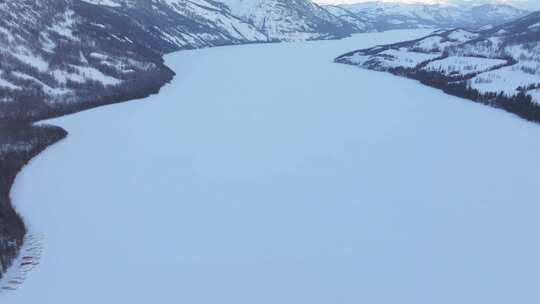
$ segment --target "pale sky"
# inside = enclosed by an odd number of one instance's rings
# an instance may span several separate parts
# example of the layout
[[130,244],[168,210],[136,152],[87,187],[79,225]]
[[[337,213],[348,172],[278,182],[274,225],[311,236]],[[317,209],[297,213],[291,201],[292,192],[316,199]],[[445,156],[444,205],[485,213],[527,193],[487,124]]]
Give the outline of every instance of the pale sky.
[[415,3],[426,3],[430,4],[439,3],[463,2],[484,3],[505,3],[513,5],[530,9],[540,9],[540,0],[314,0],[315,2],[325,4],[355,3],[366,2],[382,2]]

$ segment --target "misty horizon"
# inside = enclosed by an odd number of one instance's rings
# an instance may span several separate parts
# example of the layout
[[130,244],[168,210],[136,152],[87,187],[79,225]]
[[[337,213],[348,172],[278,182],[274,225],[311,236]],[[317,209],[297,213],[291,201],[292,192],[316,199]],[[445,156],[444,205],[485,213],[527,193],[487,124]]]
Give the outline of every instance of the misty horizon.
[[521,8],[532,10],[540,10],[540,1],[528,0],[312,0],[315,2],[321,4],[328,4],[332,5],[336,4],[354,4],[371,2],[392,3],[415,4],[465,4],[495,4],[505,4],[515,6]]

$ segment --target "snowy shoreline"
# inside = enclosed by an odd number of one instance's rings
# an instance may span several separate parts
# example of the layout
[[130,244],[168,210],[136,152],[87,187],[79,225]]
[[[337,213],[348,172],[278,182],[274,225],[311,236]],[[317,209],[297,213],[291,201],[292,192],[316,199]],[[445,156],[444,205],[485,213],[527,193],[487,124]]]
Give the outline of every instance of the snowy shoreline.
[[39,125],[9,127],[5,126],[0,129],[0,137],[2,140],[2,148],[0,151],[0,170],[2,178],[2,182],[0,186],[0,210],[5,218],[1,227],[3,232],[2,238],[0,240],[0,290],[3,286],[2,283],[5,279],[2,274],[8,271],[20,253],[27,235],[26,225],[20,215],[15,208],[11,196],[11,191],[17,177],[20,172],[31,160],[49,147],[67,136],[67,132],[63,129],[59,127],[37,124]]

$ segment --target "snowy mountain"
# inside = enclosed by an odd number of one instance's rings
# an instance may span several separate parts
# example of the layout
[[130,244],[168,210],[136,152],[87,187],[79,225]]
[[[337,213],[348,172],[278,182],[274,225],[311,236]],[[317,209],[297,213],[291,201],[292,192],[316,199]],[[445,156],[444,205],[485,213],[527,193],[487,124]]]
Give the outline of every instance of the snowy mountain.
[[[117,18],[105,11],[84,2],[61,0],[38,1],[25,0],[0,2],[0,44],[3,51],[0,60],[0,113],[4,122],[14,120],[32,120],[48,116],[58,112],[70,112],[89,102],[99,104],[112,95],[121,94],[136,83],[143,86],[156,86],[167,81],[173,76],[163,65],[159,53],[136,43],[126,36],[120,27],[101,22],[108,18]],[[128,21],[118,20],[132,27]]]
[[286,41],[296,41],[322,39],[330,39],[346,37],[357,30],[353,25],[342,20],[316,4],[308,0],[220,0],[229,6],[232,13],[245,19],[254,24],[259,30],[267,35],[271,40]]
[[489,30],[474,32],[459,29],[447,31],[438,31],[421,39],[355,51],[338,57],[337,62],[355,65],[369,69],[389,72],[420,80],[422,83],[443,89],[445,92],[506,110],[527,119],[540,122],[540,11],[512,22],[501,25]]
[[162,43],[163,42],[171,44],[164,49],[168,51],[232,44],[266,41],[267,37],[256,29],[253,25],[231,14],[229,8],[222,3],[209,0],[151,0],[147,1],[131,0],[81,0],[86,2],[99,5],[127,18],[134,20],[140,28]]
[[161,54],[171,51],[219,45],[266,41],[266,37],[251,25],[231,15],[225,5],[213,2],[174,0],[135,1],[131,0],[86,1],[74,0],[58,0],[36,1],[24,0],[0,2],[0,45],[3,51],[0,60],[0,117],[4,122],[12,120],[25,120],[30,121],[80,110],[88,107],[140,97],[157,91],[161,86],[172,78],[173,73],[163,65]]
[[339,17],[342,20],[350,24],[355,28],[355,32],[364,32],[371,31],[375,30],[373,26],[374,25],[369,18],[353,12],[349,10],[343,6],[332,5],[328,5],[323,7],[335,16]]
[[[381,2],[367,2],[355,4],[346,4],[338,6],[324,6],[330,10],[335,11],[339,8],[343,9],[353,14],[364,23],[368,24],[367,28],[370,27],[380,31],[384,30],[414,28],[453,28],[457,27],[468,28],[477,28],[497,25],[527,15],[528,11],[504,4],[492,4],[474,5],[470,3],[465,3],[449,5],[437,4],[405,3]],[[343,13],[338,13],[337,16],[343,16]],[[349,13],[344,16],[351,15]]]
[[428,0],[424,2],[428,2],[432,4],[436,3],[440,4],[453,5],[473,5],[494,4],[492,3],[511,5],[515,7],[521,8],[533,11],[540,9],[540,3],[536,0]]

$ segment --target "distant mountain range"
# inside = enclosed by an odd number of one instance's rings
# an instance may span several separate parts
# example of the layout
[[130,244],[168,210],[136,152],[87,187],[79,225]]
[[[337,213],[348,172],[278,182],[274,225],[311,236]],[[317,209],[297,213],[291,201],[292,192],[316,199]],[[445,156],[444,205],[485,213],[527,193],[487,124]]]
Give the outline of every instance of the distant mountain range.
[[378,71],[385,71],[419,80],[425,84],[439,88],[448,93],[506,110],[532,121],[540,122],[540,11],[517,20],[482,31],[468,31],[461,29],[439,31],[420,39],[355,51],[338,57],[335,61]]
[[[472,5],[476,6],[486,4],[500,4],[511,5],[520,8],[533,11],[536,10],[540,10],[540,2],[536,0],[380,0],[379,2],[407,4],[415,3],[418,4],[427,4],[434,5],[432,4],[444,5],[448,6],[449,5]],[[377,2],[373,0],[316,0],[315,2],[325,5],[348,4],[352,4],[370,2]]]
[[453,28],[457,27],[473,29],[483,27],[489,27],[504,23],[526,15],[529,11],[503,4],[485,4],[481,5],[463,4],[464,5],[415,4],[379,2],[367,2],[358,4],[330,5],[324,7],[336,15],[352,23],[356,24],[360,23],[362,28],[380,31],[396,29],[425,28]]

